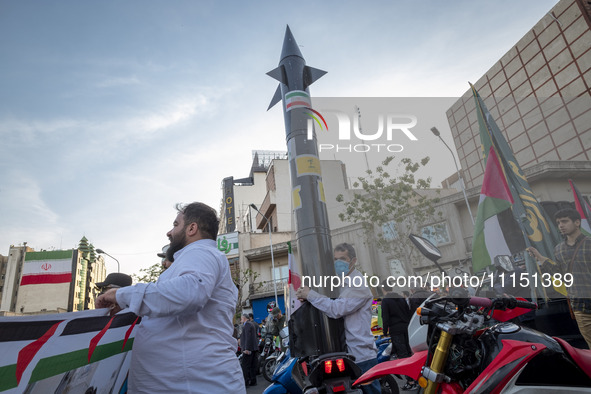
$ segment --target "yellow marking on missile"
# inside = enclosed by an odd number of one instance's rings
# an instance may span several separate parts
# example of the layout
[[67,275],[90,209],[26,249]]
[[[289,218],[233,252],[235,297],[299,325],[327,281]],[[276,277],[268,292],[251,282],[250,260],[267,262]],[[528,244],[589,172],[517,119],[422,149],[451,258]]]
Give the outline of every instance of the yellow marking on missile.
[[312,175],[321,176],[320,161],[318,157],[313,155],[302,155],[296,157],[296,169],[298,177],[308,175]]
[[323,182],[322,181],[318,181],[318,185],[319,199],[326,204],[325,194],[323,186]]
[[302,205],[300,196],[301,186],[299,185],[292,190],[292,201],[293,209],[295,210],[301,208]]

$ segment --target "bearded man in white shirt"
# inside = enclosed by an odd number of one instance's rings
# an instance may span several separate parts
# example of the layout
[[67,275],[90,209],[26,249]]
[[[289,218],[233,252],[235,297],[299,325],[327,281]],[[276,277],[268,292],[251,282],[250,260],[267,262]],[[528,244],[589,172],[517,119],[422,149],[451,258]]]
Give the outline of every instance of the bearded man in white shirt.
[[178,214],[173,223],[173,228],[167,233],[174,258],[174,264],[160,275],[156,283],[138,284],[124,288],[110,290],[96,300],[97,307],[111,307],[116,311],[123,308],[143,317],[135,335],[129,379],[129,393],[245,393],[245,385],[240,365],[235,353],[237,348],[236,340],[232,337],[234,316],[238,292],[232,280],[227,259],[217,248],[215,241],[219,224],[215,210],[204,204],[195,202],[185,206],[177,206]]

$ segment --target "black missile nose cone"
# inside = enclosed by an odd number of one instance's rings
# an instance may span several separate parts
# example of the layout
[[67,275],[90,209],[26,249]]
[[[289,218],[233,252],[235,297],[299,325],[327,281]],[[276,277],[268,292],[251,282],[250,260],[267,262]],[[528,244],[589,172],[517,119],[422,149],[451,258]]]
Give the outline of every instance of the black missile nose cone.
[[280,61],[289,56],[297,56],[304,59],[302,54],[296,41],[288,25],[287,24],[283,45]]

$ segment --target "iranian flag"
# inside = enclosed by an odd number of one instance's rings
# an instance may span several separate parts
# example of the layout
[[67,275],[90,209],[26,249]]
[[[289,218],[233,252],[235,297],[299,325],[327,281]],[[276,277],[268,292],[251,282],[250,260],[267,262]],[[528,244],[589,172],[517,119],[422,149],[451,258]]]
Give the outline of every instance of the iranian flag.
[[48,284],[65,283],[71,282],[72,278],[72,262],[73,250],[63,251],[26,252],[25,261],[23,265],[23,271],[20,285]]
[[288,261],[289,273],[288,286],[289,298],[288,319],[301,305],[301,301],[299,301],[295,295],[297,290],[301,287],[301,276],[298,271],[296,262],[293,255],[291,246],[291,242],[288,242]]
[[591,236],[591,227],[590,223],[591,217],[591,207],[583,197],[575,185],[573,181],[569,179],[569,183],[573,192],[575,205],[576,209],[581,216],[581,232],[587,236]]
[[286,94],[285,99],[286,111],[289,111],[295,108],[304,108],[311,107],[311,102],[309,94],[307,92],[298,90],[294,90]]
[[513,216],[512,210],[513,200],[505,175],[492,145],[489,150],[480,197],[473,241],[473,268],[475,273],[492,264],[496,256],[505,255],[511,255],[525,249],[523,234]]

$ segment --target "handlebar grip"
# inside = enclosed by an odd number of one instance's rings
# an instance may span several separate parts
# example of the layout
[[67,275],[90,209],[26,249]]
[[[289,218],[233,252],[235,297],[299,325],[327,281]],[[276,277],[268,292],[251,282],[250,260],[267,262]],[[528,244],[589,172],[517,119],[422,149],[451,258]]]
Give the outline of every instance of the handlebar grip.
[[521,300],[517,299],[516,302],[516,306],[521,308],[532,309],[538,309],[538,307],[537,303]]
[[470,299],[469,304],[474,306],[485,307],[489,307],[492,305],[492,301],[488,298],[478,297],[470,297]]

